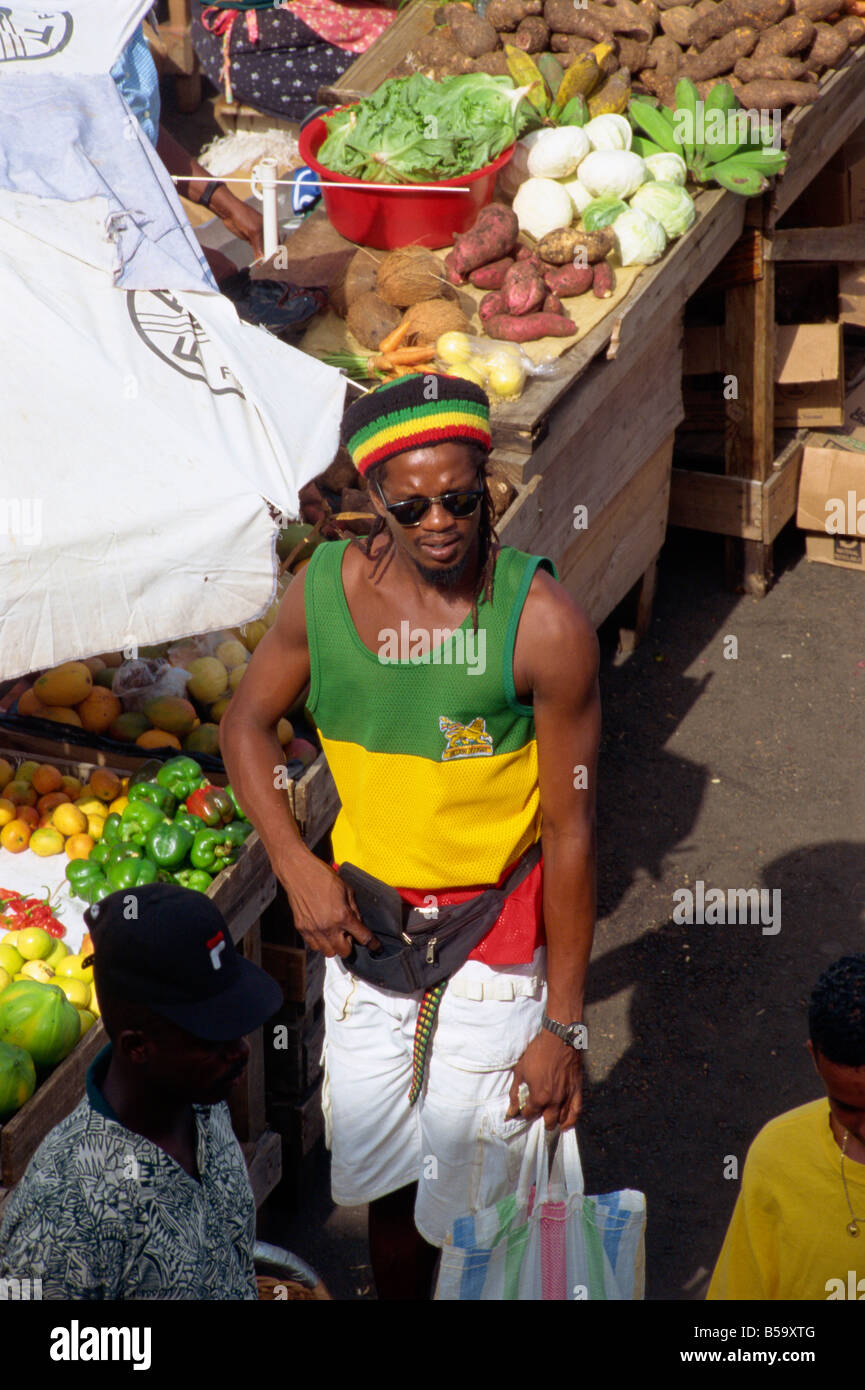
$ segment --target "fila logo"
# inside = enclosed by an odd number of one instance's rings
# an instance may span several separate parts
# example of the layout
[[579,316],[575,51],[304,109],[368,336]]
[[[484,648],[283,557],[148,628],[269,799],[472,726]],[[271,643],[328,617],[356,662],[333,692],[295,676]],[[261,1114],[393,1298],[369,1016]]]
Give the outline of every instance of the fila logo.
[[226,948],[226,943],[221,929],[218,933],[208,940],[207,945],[210,955],[212,965],[214,970],[219,970],[221,966],[220,954]]

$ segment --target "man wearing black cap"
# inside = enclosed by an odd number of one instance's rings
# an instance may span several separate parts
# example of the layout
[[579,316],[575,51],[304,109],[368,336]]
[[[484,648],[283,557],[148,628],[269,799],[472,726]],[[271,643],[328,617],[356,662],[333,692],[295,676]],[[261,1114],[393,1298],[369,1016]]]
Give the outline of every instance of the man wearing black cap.
[[206,896],[173,885],[153,884],[109,896],[85,914],[94,944],[94,981],[110,1042],[88,1069],[85,1100],[44,1139],[10,1198],[0,1234],[0,1277],[41,1278],[43,1299],[253,1299],[257,1297],[252,1255],[255,1232],[255,1206],[242,1154],[232,1130],[226,1099],[246,1068],[250,1049],[244,1035],[262,1025],[281,1005],[281,991],[267,974],[236,952],[222,914]]

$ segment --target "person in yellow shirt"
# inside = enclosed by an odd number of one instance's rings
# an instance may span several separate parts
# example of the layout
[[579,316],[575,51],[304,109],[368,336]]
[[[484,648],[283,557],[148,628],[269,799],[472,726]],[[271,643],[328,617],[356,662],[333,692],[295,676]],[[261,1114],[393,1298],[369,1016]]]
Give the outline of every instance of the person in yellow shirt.
[[813,990],[809,1013],[809,1048],[828,1097],[799,1106],[771,1120],[755,1137],[745,1161],[740,1192],[707,1295],[708,1300],[865,1300],[865,954],[840,958],[823,973]]

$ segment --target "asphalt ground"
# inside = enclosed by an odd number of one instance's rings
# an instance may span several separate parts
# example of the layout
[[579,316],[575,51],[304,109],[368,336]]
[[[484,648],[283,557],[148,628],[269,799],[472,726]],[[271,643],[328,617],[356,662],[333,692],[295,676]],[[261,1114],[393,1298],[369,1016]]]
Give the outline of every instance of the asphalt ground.
[[[604,728],[599,783],[599,907],[586,1013],[589,1032],[584,1114],[578,1129],[588,1192],[640,1188],[647,1195],[647,1299],[702,1300],[738,1190],[735,1159],[740,1172],[749,1142],[769,1117],[822,1094],[806,1048],[808,995],[820,971],[841,954],[865,949],[865,770],[861,753],[865,740],[865,575],[805,561],[801,534],[788,526],[776,546],[777,583],[762,600],[723,590],[721,540],[695,533],[671,532],[661,558],[653,622],[647,638],[627,660],[616,658],[616,617],[601,629]],[[329,1198],[327,1154],[320,1148],[265,1214],[265,1234],[314,1263],[336,1299],[375,1298],[365,1239],[365,1208],[334,1208]],[[675,893],[700,881],[709,888],[778,890],[759,923],[686,925],[674,921]]]

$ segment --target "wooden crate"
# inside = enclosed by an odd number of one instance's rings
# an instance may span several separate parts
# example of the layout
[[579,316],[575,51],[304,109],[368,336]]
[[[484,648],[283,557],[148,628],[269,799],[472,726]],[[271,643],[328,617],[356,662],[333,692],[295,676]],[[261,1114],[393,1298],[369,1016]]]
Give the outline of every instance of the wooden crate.
[[365,54],[361,55],[335,82],[319,89],[318,100],[323,105],[332,106],[355,100],[375,91],[418,41],[432,30],[434,15],[439,6],[436,0],[411,0]]

